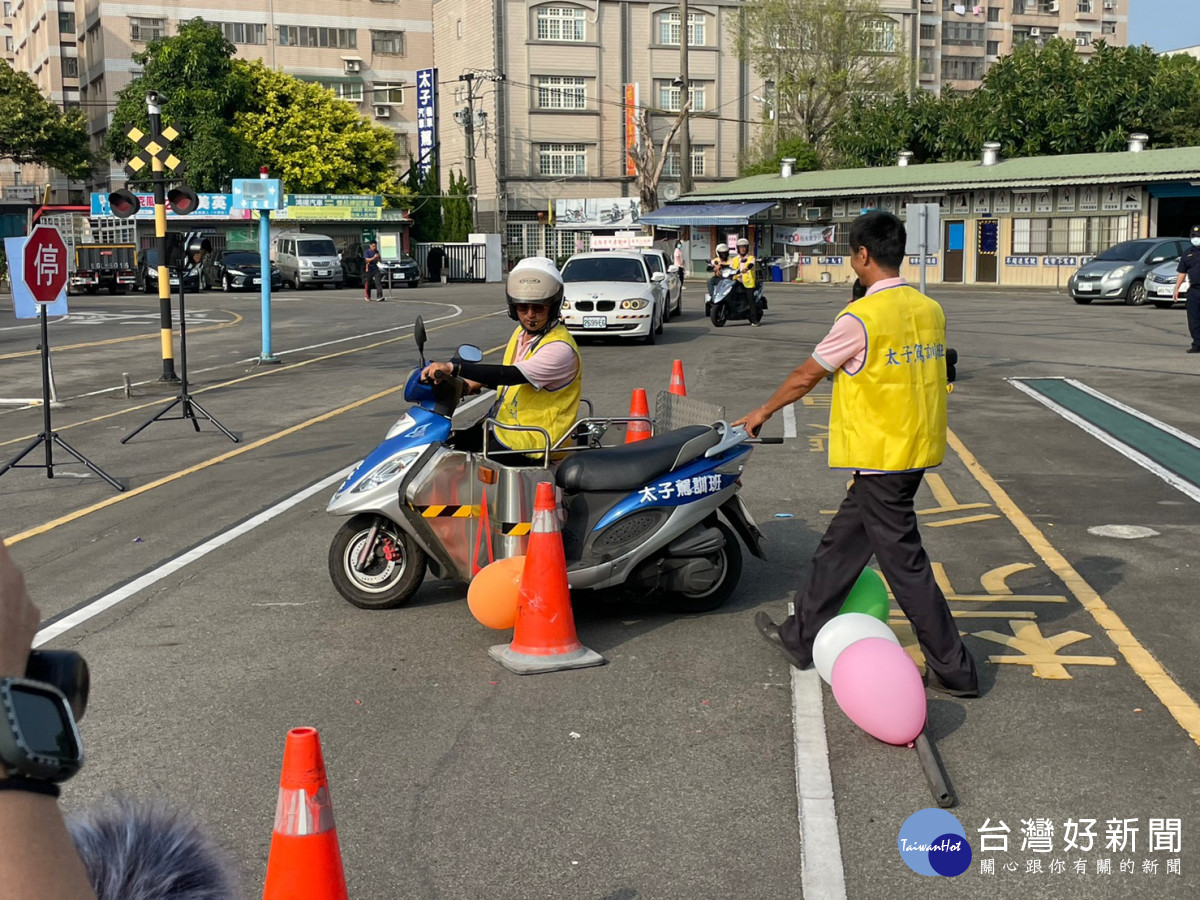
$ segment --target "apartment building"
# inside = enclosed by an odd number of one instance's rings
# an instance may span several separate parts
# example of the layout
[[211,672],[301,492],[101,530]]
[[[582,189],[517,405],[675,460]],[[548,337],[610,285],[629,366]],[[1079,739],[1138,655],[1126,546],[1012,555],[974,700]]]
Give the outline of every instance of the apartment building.
[[[434,54],[439,73],[440,158],[443,186],[450,170],[469,171],[465,118],[472,115],[478,214],[480,230],[506,232],[510,254],[541,249],[556,256],[575,251],[577,238],[570,230],[551,231],[544,225],[554,200],[637,198],[638,190],[626,158],[627,93],[649,111],[651,133],[659,144],[681,105],[679,5],[648,0],[590,0],[586,3],[526,0],[433,0]],[[737,175],[739,156],[762,119],[762,80],[738,59],[732,44],[742,10],[735,0],[690,5],[687,26],[689,49],[691,176],[697,187],[729,179]],[[660,202],[677,194],[682,165],[676,146],[669,154],[659,190]]]
[[[106,132],[117,95],[138,73],[131,55],[144,49],[149,40],[174,34],[180,23],[198,17],[220,26],[242,59],[259,59],[296,77],[321,83],[365,114],[394,131],[403,152],[407,150],[416,127],[412,91],[416,70],[432,64],[432,29],[430,0],[257,0],[203,0],[198,4],[169,0],[113,2],[106,0],[5,0],[13,6],[14,67],[32,74],[46,95],[63,104],[79,103],[85,111],[94,144],[98,147]],[[99,173],[92,187],[101,191],[124,183],[124,168],[114,163],[109,171]],[[65,179],[50,177],[56,200],[67,200]]]
[[1128,13],[1130,0],[977,0],[965,3],[954,0],[919,0],[919,29],[917,71],[919,85],[938,94],[944,88],[970,90],[978,87],[988,66],[1026,42],[1042,43],[1058,36],[1074,44],[1077,52],[1086,56],[1094,52],[1094,44],[1101,39],[1110,45],[1125,45],[1128,40]]

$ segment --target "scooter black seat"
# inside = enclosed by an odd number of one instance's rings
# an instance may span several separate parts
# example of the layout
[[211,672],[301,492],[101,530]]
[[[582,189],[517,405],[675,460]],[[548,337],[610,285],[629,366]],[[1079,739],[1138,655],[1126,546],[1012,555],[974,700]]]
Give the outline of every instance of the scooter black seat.
[[634,443],[579,452],[564,460],[557,469],[556,482],[567,494],[591,491],[628,491],[641,487],[653,478],[698,457],[719,442],[720,436],[716,429],[708,426],[688,426]]

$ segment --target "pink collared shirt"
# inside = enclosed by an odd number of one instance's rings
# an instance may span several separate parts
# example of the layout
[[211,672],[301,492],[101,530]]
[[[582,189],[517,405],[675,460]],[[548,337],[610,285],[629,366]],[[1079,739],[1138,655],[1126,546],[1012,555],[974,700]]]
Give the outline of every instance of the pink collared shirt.
[[[847,374],[855,374],[864,365],[867,342],[865,326],[855,315],[840,315],[827,334],[816,347],[812,355],[814,360],[829,372],[842,368]],[[876,281],[867,291],[867,296],[890,288],[908,284],[902,276]]]
[[561,341],[555,341],[540,347],[534,348],[538,351],[528,356],[537,337],[522,330],[517,346],[513,364],[525,375],[531,386],[538,390],[557,390],[568,384],[574,379],[579,363],[578,356],[568,343]]

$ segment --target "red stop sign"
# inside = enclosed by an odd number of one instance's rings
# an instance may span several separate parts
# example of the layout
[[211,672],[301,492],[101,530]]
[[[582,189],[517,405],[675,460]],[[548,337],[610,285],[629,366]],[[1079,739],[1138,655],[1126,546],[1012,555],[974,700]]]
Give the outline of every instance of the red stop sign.
[[46,303],[55,301],[67,283],[67,248],[57,228],[42,224],[35,227],[26,242],[23,252],[23,279],[36,301]]

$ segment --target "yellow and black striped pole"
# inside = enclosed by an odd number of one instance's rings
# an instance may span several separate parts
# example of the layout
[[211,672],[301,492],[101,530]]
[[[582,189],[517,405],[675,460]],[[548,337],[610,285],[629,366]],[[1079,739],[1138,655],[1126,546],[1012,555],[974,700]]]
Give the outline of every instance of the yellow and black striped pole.
[[[170,273],[167,259],[168,251],[166,217],[166,187],[163,163],[156,152],[151,157],[152,182],[157,256],[157,276],[160,310],[160,324],[162,363],[163,369],[160,382],[179,382],[174,363]],[[162,136],[160,99],[156,93],[150,92],[147,96],[151,142],[158,143]]]

